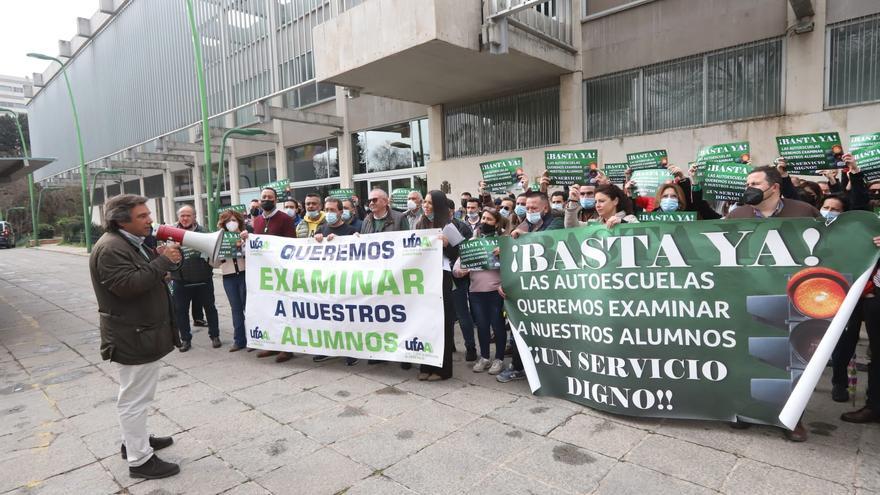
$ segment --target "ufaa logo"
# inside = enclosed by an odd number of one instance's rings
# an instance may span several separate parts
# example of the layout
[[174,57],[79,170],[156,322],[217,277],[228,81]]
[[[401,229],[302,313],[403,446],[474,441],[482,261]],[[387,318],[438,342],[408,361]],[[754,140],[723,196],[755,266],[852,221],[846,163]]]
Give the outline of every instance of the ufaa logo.
[[417,234],[413,234],[409,237],[403,239],[403,248],[431,248],[431,243],[430,238],[426,236],[424,237],[419,237],[415,235]]
[[405,349],[409,351],[419,352],[432,353],[432,345],[428,342],[423,342],[418,339],[418,337],[415,337],[411,340],[405,341]]
[[269,337],[268,332],[263,331],[257,326],[249,331],[250,337],[256,340],[261,340],[265,342],[269,342]]
[[249,241],[249,245],[250,249],[255,250],[269,249],[269,242],[258,238],[257,239],[253,239]]

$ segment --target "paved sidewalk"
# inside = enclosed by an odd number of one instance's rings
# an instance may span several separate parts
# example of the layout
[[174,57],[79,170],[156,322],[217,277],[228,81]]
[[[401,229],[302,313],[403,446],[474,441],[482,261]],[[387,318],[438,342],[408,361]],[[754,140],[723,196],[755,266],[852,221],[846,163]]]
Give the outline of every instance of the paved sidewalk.
[[348,494],[479,493],[484,494],[619,493],[868,494],[880,489],[880,424],[863,426],[843,423],[837,417],[853,405],[832,403],[827,376],[812,399],[804,420],[813,432],[805,445],[786,442],[778,429],[757,426],[740,432],[721,423],[663,420],[639,420],[605,414],[562,400],[532,397],[525,382],[499,384],[491,376],[471,372],[461,353],[455,355],[455,379],[429,384],[392,364],[346,367],[340,359],[317,364],[304,355],[280,365],[246,352],[226,353],[231,337],[229,310],[220,282],[215,283],[224,348],[211,350],[205,329],[197,329],[191,353],[172,352],[165,360],[149,428],[158,435],[174,434],[175,444],[161,453],[163,458],[181,463],[182,474],[165,480],[141,481],[128,478],[126,463],[120,457],[115,403],[117,388],[115,366],[100,360],[96,309],[85,257],[60,250],[13,249],[0,251],[0,494],[264,494]]

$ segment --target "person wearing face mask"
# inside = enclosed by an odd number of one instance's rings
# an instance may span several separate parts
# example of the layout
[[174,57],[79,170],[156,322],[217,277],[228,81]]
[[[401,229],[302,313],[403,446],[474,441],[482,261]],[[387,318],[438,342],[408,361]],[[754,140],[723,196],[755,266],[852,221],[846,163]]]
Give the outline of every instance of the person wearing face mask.
[[[465,362],[472,362],[477,360],[474,320],[469,298],[470,290],[470,278],[465,272],[457,275],[453,272],[454,287],[452,292],[456,317],[465,343]],[[453,218],[453,222],[468,240],[480,225],[480,201],[476,198],[472,198],[466,201],[465,218],[461,220]]]
[[565,228],[569,228],[586,225],[599,220],[599,216],[595,209],[595,197],[596,185],[573,185],[569,191],[569,197],[564,212],[564,224]]
[[564,215],[565,199],[566,197],[564,191],[555,191],[550,195],[551,209],[551,213],[556,216],[563,217]]
[[783,198],[781,194],[782,179],[776,167],[763,166],[754,168],[747,178],[747,186],[742,198],[743,205],[728,214],[727,218],[734,219],[782,217],[803,217],[822,218],[819,212],[813,205],[794,199]]
[[505,197],[500,199],[499,203],[498,212],[506,221],[507,228],[506,229],[505,234],[509,234],[510,230],[516,226],[512,225],[515,215],[513,212],[515,208],[515,200],[510,197]]
[[654,211],[659,211],[665,213],[669,213],[679,211],[685,211],[689,208],[684,193],[678,185],[670,183],[662,185],[658,188],[655,200],[655,204],[659,205],[659,209]]
[[352,226],[356,230],[354,231],[360,232],[362,227],[362,221],[357,215],[354,206],[350,200],[343,200],[343,209],[341,215],[342,220]]
[[[689,170],[691,185],[691,206],[692,210],[697,212],[698,219],[705,220],[714,220],[723,218],[723,215],[710,205],[707,201],[703,199],[702,190],[702,186],[699,182],[699,178],[696,164],[692,164]],[[728,208],[728,212],[738,207],[734,204],[725,203],[721,203],[721,208]]]
[[[278,197],[274,188],[266,188],[261,191],[261,205],[262,213],[254,219],[252,227],[255,234],[262,234],[293,238],[296,238],[296,230],[289,216],[285,213],[280,211],[276,206]],[[282,352],[267,350],[257,352],[257,358],[263,358],[271,356],[276,356],[275,361],[281,363],[292,359],[293,354],[289,352]],[[240,236],[243,241],[247,240],[249,232],[246,230],[241,232]]]
[[519,225],[526,220],[526,215],[527,211],[526,202],[527,202],[526,193],[522,193],[517,195],[515,199],[515,206],[513,212],[515,216],[509,220],[513,223],[515,227]]
[[467,204],[472,198],[472,194],[469,192],[463,192],[460,197],[460,208],[456,209],[454,213],[454,218],[460,220],[464,220],[467,216]]
[[[246,302],[245,262],[243,245],[244,241],[239,240],[236,245],[231,258],[218,260],[217,264],[221,270],[224,290],[229,301],[233,326],[233,345],[229,348],[229,352],[236,352],[245,348],[247,343],[245,329],[245,319],[244,315]],[[240,213],[230,209],[221,213],[217,224],[218,228],[226,232],[236,233],[245,229],[244,217]]]
[[[502,315],[503,301],[500,290],[501,285],[500,270],[496,269],[471,271],[461,268],[460,259],[453,266],[453,275],[457,277],[469,277],[471,282],[468,289],[472,312],[477,325],[480,348],[480,357],[472,368],[474,372],[487,372],[491,375],[498,375],[503,369],[506,341],[506,329],[504,319]],[[503,234],[506,220],[494,209],[489,208],[483,212],[479,229],[475,233],[474,238],[488,237],[493,238]],[[494,338],[495,348],[494,359],[490,360],[491,330],[494,330]]]
[[880,180],[874,181],[868,184],[868,203],[867,205],[869,209],[873,210],[880,207]]
[[296,237],[303,238],[313,237],[318,229],[325,221],[324,213],[321,209],[321,196],[315,193],[308,193],[304,201],[306,210],[303,220],[296,228]]
[[482,207],[479,198],[471,198],[466,202],[465,209],[465,215],[463,219],[473,231],[479,227],[481,219],[481,211]]
[[252,225],[253,219],[257,217],[261,214],[260,205],[260,199],[251,199],[249,207],[248,214],[245,219],[247,225]]
[[351,201],[354,208],[353,213],[357,219],[362,221],[366,216],[367,210],[364,204],[360,199],[358,195],[354,194],[351,197]]
[[807,181],[805,180],[800,182],[797,187],[798,195],[798,199],[813,206],[818,207],[821,205],[823,197],[822,191],[819,185],[812,181]]
[[407,196],[407,209],[405,215],[409,229],[413,229],[417,223],[422,214],[422,207],[423,199],[422,194],[418,191],[410,191]]
[[299,204],[294,200],[285,201],[284,206],[283,212],[292,218],[293,224],[294,226],[298,226],[301,222],[303,218],[298,214]]

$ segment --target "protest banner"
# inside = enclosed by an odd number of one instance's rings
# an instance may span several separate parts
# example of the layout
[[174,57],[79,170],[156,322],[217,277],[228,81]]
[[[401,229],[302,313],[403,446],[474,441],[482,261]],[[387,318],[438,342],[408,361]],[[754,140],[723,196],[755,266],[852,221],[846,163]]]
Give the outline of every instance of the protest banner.
[[487,190],[494,193],[504,193],[509,192],[514,185],[519,181],[519,175],[523,173],[523,161],[521,157],[504,159],[485,162],[479,164],[483,179],[485,181]]
[[745,190],[747,177],[753,168],[749,165],[730,162],[725,163],[719,162],[711,162],[701,167],[701,181],[703,197],[706,201],[739,201]]
[[353,188],[341,188],[337,189],[331,189],[328,194],[331,197],[336,198],[342,200],[350,200],[353,195],[355,194]]
[[690,211],[686,211],[664,212],[660,210],[657,210],[652,212],[641,212],[636,215],[637,219],[641,222],[686,222],[695,221],[697,216],[696,212]]
[[228,210],[232,210],[240,213],[243,215],[247,215],[248,211],[247,205],[243,204],[233,205],[221,206],[217,207],[217,212],[218,216],[224,212]]
[[864,178],[867,183],[875,180],[880,179],[880,144],[862,148],[852,154],[859,168],[864,174]]
[[260,188],[262,190],[268,188],[274,189],[278,195],[279,200],[283,199],[285,195],[285,191],[289,184],[289,179],[282,179],[274,181],[261,185]]
[[858,134],[850,136],[850,146],[848,151],[852,153],[871,146],[880,145],[880,133],[869,133],[867,134]]
[[230,232],[224,231],[218,256],[218,259],[231,259],[236,257],[236,244],[240,239],[240,232]]
[[535,233],[501,240],[502,282],[506,294],[505,305],[531,389],[537,395],[556,396],[608,412],[637,416],[757,422],[794,428],[876,263],[879,254],[871,239],[880,233],[880,218],[870,212],[850,211],[829,224],[812,219],[782,218],[618,225],[610,230],[601,225]]
[[668,161],[666,150],[654,150],[650,151],[646,151],[629,154],[626,155],[627,159],[628,167],[634,171],[638,170],[666,168]]
[[786,161],[786,166],[788,173],[811,175],[815,175],[817,170],[837,168],[837,164],[843,154],[843,150],[838,132],[824,133],[783,136],[776,137],[777,146],[779,153]]
[[460,265],[462,269],[474,271],[498,269],[500,266],[500,260],[494,255],[494,250],[499,246],[497,237],[479,237],[462,242],[459,246]]
[[664,168],[659,169],[648,169],[636,170],[632,172],[631,180],[635,185],[635,191],[638,196],[655,196],[658,187],[668,180],[672,180],[673,176]]
[[601,169],[611,182],[619,186],[623,186],[626,180],[625,173],[628,167],[628,163],[624,162],[620,163],[605,163]]
[[418,189],[408,188],[397,188],[392,190],[390,197],[391,203],[391,208],[400,211],[407,211],[407,199],[410,192],[414,191],[418,191]]
[[436,240],[440,230],[420,230],[341,237],[320,243],[312,239],[297,239],[253,234],[247,239],[246,250],[248,267],[246,271],[247,293],[246,319],[248,347],[260,349],[333,356],[345,356],[441,366],[444,347],[443,318],[423,318],[442,309],[442,243]]
[[696,160],[697,165],[702,166],[708,163],[715,162],[730,162],[744,164],[750,162],[750,147],[749,142],[736,142],[702,147],[698,152]]
[[560,185],[567,186],[573,184],[583,184],[589,180],[589,172],[597,169],[598,150],[573,150],[571,151],[545,151],[545,167],[550,178],[550,185]]

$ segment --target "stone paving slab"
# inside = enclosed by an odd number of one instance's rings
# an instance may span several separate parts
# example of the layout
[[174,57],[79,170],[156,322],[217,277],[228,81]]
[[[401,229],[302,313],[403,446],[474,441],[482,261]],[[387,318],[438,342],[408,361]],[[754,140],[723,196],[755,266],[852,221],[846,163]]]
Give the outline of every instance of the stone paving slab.
[[812,433],[807,444],[788,443],[777,428],[763,427],[732,431],[725,423],[633,418],[599,412],[561,399],[532,396],[525,381],[502,384],[486,373],[473,373],[460,352],[454,355],[455,378],[439,383],[417,382],[415,370],[403,370],[393,363],[347,366],[341,358],[319,363],[304,355],[280,365],[249,352],[226,353],[231,337],[229,310],[220,280],[214,281],[224,348],[211,349],[204,328],[194,328],[194,348],[188,353],[171,352],[163,361],[157,395],[148,422],[154,433],[174,435],[175,443],[160,455],[181,465],[182,474],[165,480],[146,481],[129,478],[126,464],[119,456],[119,432],[115,406],[117,390],[116,365],[100,360],[95,303],[83,249],[57,246],[0,251],[0,494],[218,494],[239,495],[290,494],[404,495],[454,493],[543,494],[709,494],[880,494],[880,425],[843,424],[837,417],[854,406],[831,402],[827,374],[816,391],[803,419]]

